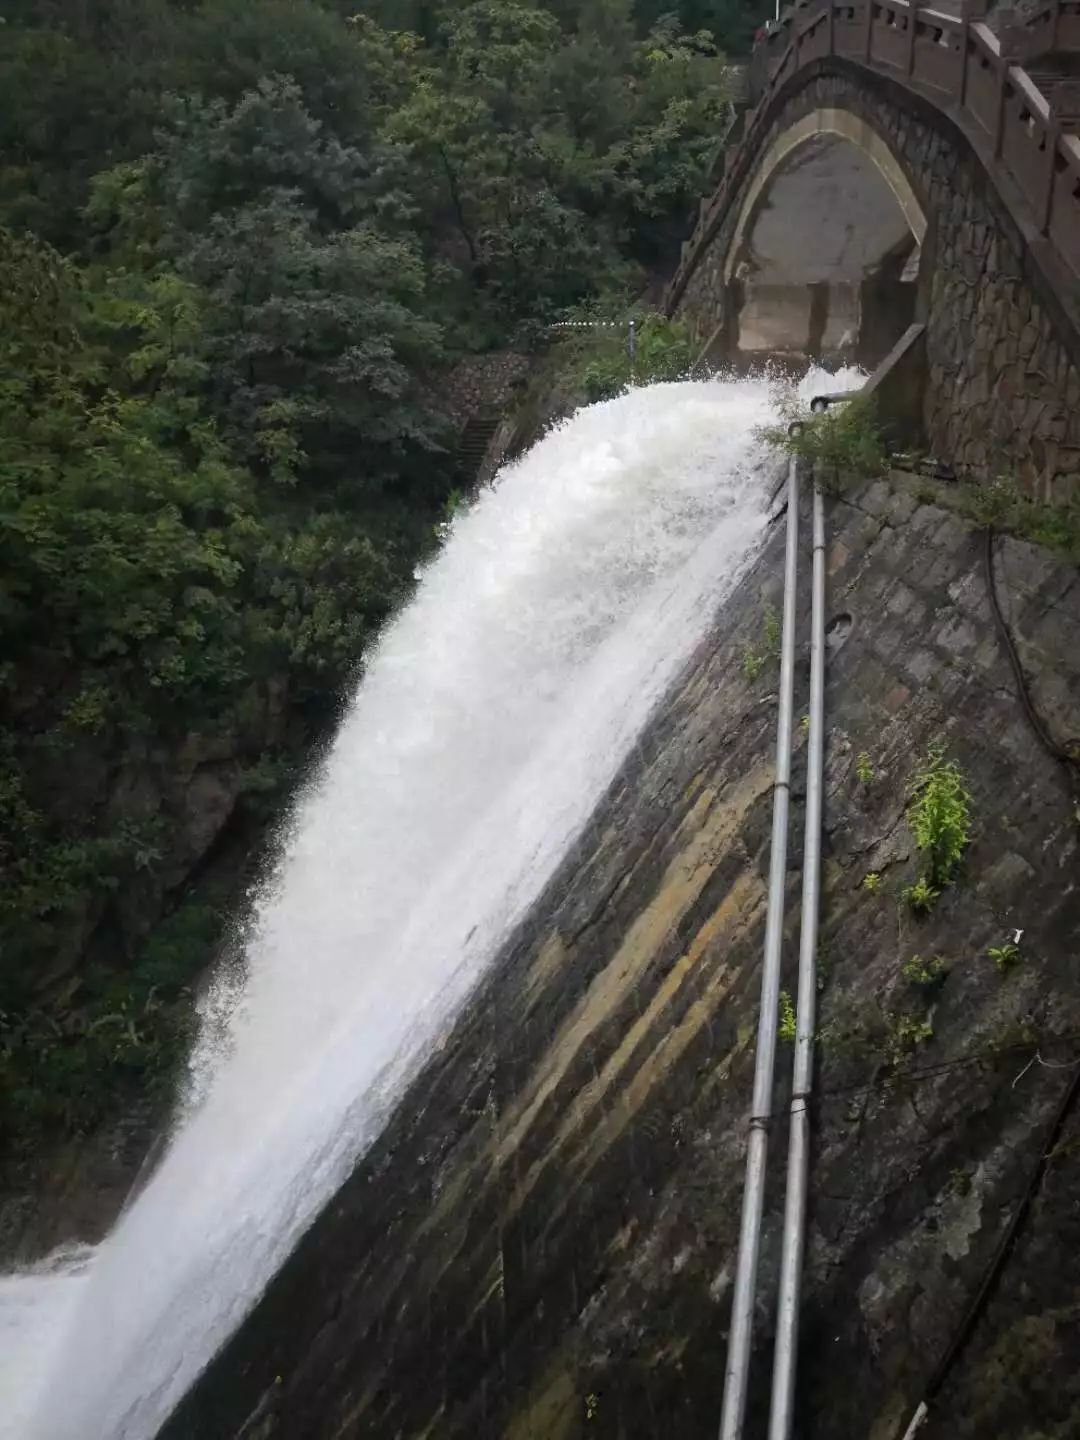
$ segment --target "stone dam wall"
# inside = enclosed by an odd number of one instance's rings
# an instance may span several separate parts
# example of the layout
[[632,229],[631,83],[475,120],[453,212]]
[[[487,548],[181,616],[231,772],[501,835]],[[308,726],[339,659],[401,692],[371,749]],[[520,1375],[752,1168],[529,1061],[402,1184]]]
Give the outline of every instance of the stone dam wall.
[[[767,874],[775,720],[775,666],[747,680],[743,647],[761,647],[763,604],[778,601],[784,538],[778,525],[546,893],[400,1105],[389,1126],[166,1428],[167,1440],[576,1440],[713,1439],[718,1422],[750,1092]],[[993,624],[984,581],[982,537],[906,483],[882,481],[831,505],[829,670],[819,1057],[798,1433],[809,1440],[896,1440],[972,1297],[1033,1169],[1080,1044],[1080,867],[1076,820],[1060,768],[1033,741]],[[1073,1114],[1056,1146],[1007,1266],[933,1407],[925,1440],[1062,1440],[1080,1433],[1080,1114]],[[1080,576],[1032,545],[999,541],[998,582],[1037,706],[1061,741],[1080,731]],[[960,880],[922,922],[897,903],[916,866],[904,805],[914,770],[936,739],[960,761],[972,791],[975,828]],[[774,1293],[786,1129],[773,1123],[761,1295]],[[804,740],[797,730],[785,984],[794,986]],[[773,1316],[761,1305],[748,1436],[760,1436]],[[929,993],[901,974],[914,954],[944,957],[948,978]],[[1022,929],[1019,962],[1002,974],[985,953]],[[774,1110],[780,1117],[789,1087],[790,1051],[781,1047]],[[800,645],[796,707],[805,705],[809,657]]]

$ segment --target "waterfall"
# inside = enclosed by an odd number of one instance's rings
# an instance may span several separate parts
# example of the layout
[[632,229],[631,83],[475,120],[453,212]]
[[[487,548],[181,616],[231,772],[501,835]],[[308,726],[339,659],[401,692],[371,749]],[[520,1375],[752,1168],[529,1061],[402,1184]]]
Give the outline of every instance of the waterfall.
[[772,415],[766,382],[713,380],[649,386],[582,410],[552,431],[453,521],[444,547],[422,574],[414,597],[382,634],[325,758],[279,837],[278,859],[254,895],[233,962],[223,962],[204,999],[188,1086],[166,1154],[147,1184],[96,1251],[0,1282],[0,1334],[20,1333],[0,1360],[0,1388],[13,1440],[148,1440],[256,1300],[299,1236],[380,1130],[412,1075],[443,1038],[510,931],[546,884],[764,534],[767,462],[753,430]]

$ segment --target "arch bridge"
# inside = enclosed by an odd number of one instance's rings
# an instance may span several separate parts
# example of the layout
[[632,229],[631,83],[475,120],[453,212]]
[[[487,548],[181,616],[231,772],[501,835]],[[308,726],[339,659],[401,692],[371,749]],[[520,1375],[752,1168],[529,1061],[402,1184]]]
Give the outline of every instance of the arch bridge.
[[667,310],[690,321],[703,359],[742,366],[769,359],[852,361],[871,369],[889,355],[906,369],[922,439],[941,457],[983,475],[1010,469],[1046,496],[1074,493],[1080,480],[1080,0],[1046,0],[1023,18],[999,10],[992,30],[980,0],[963,0],[959,15],[899,0],[805,0],[768,28],[752,59],[752,104],[715,193],[706,197],[667,294]]

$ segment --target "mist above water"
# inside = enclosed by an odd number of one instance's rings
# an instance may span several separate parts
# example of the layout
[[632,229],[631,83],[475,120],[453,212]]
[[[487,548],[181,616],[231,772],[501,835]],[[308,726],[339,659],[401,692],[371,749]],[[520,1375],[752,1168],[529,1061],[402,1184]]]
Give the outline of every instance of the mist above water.
[[753,433],[772,414],[765,382],[712,380],[651,386],[582,410],[545,437],[454,521],[447,543],[379,641],[331,748],[282,833],[279,860],[254,897],[237,962],[222,965],[207,994],[190,1073],[191,1092],[162,1163],[91,1260],[0,1280],[0,1332],[13,1339],[0,1363],[0,1390],[16,1440],[148,1440],[255,1301],[313,1217],[380,1130],[406,1085],[566,853],[675,675],[708,629],[718,602],[741,575],[763,532],[770,463]]

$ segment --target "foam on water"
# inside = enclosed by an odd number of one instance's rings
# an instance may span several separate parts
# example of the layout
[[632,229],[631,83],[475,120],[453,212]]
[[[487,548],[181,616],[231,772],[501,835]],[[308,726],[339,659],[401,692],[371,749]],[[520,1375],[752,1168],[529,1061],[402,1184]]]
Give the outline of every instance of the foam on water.
[[55,1350],[86,1280],[94,1252],[91,1246],[71,1246],[58,1251],[46,1261],[18,1273],[0,1277],[0,1426],[5,1436],[18,1437],[28,1433],[37,1397],[48,1376]]
[[752,432],[771,415],[765,382],[712,380],[652,386],[580,411],[542,440],[454,523],[447,545],[423,574],[415,597],[383,634],[333,744],[282,836],[280,859],[254,899],[238,962],[223,965],[203,1002],[203,1021],[191,1064],[192,1092],[161,1165],[94,1256],[59,1257],[53,1267],[0,1280],[0,1337],[19,1332],[0,1360],[4,1434],[24,1440],[147,1440],[256,1300],[305,1227],[380,1129],[411,1075],[448,1029],[470,991],[567,851],[675,674],[705,633],[719,601],[743,571],[763,532],[768,464]]

